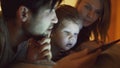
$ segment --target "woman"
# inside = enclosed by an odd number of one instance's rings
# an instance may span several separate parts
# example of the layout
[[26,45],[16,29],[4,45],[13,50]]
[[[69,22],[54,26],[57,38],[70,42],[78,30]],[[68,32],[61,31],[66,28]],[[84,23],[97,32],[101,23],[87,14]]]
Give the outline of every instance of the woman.
[[110,22],[111,5],[111,1],[109,0],[78,0],[76,4],[76,7],[78,11],[81,18],[83,18],[84,22],[83,23],[83,27],[79,34],[77,43],[75,47],[73,49],[77,48],[81,43],[88,41],[90,41],[90,37],[92,36],[93,40],[98,41],[106,42],[107,34],[109,28]]

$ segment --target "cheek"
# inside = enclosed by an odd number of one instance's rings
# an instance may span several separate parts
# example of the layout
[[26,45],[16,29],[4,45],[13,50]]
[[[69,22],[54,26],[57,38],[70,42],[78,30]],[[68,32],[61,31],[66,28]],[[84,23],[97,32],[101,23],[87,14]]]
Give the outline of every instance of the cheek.
[[68,38],[64,37],[63,39],[62,37],[62,42],[64,45],[67,44],[68,40]]
[[66,44],[68,40],[67,36],[61,35],[59,39],[59,40],[61,44],[61,45],[65,45]]
[[40,24],[42,28],[40,29],[47,30],[50,25],[50,21],[46,19],[41,20],[43,21],[38,22],[39,24],[39,26]]
[[83,9],[82,9],[78,11],[79,13],[80,18],[81,17],[85,17],[87,14],[87,10]]
[[77,38],[75,38],[75,40],[73,42],[74,46],[76,44],[77,40]]
[[61,35],[60,37],[61,43],[65,43],[67,39],[66,36]]
[[97,16],[94,18],[94,23],[97,19],[98,21],[99,16]]

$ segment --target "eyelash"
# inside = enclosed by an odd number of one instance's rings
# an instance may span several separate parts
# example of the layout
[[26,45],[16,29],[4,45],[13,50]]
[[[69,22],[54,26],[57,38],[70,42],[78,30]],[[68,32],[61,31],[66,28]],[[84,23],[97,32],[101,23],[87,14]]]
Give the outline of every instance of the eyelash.
[[85,5],[85,8],[89,10],[91,9],[91,7],[87,5]]
[[[64,31],[66,35],[69,35],[70,33],[68,31]],[[73,35],[77,37],[78,33],[76,33]]]
[[76,36],[79,34],[77,33],[73,34]]
[[101,14],[101,12],[97,11],[96,10],[96,14],[100,16]]
[[68,31],[64,31],[66,35],[69,35],[69,32]]
[[[91,7],[89,5],[85,5],[85,8],[89,10],[91,10]],[[94,12],[96,13],[96,15],[100,16],[101,14],[102,13],[98,11]]]

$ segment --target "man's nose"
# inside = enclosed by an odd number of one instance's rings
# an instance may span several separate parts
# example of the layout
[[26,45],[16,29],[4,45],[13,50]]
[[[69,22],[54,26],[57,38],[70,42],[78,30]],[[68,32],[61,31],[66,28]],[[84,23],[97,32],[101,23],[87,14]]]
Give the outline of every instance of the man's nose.
[[54,15],[52,21],[52,23],[56,24],[58,21],[58,19],[54,10]]

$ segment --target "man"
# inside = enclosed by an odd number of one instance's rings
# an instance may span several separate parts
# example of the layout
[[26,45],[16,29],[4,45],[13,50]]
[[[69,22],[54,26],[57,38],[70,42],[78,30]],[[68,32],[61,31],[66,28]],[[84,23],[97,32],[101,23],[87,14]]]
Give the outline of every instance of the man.
[[[0,46],[1,50],[0,51],[0,66],[8,65],[9,64],[14,61],[16,62],[18,60],[22,61],[25,59],[26,62],[36,62],[36,60],[38,60],[42,59],[47,56],[48,60],[49,59],[51,58],[50,45],[50,41],[44,41],[47,40],[45,39],[50,40],[49,37],[49,35],[52,29],[53,25],[53,24],[57,23],[58,20],[56,16],[55,9],[54,9],[56,4],[58,4],[62,1],[60,0],[1,0],[2,11],[3,11],[4,22],[5,23],[1,22],[1,34],[3,34],[4,35],[0,37],[5,37],[2,39],[2,43]],[[41,53],[47,53],[43,56],[38,57],[40,56],[37,54],[43,54]],[[39,41],[37,40],[38,38],[40,39]],[[47,35],[48,37],[46,37]],[[42,49],[44,50],[41,50]],[[42,51],[44,52],[41,52]]]

